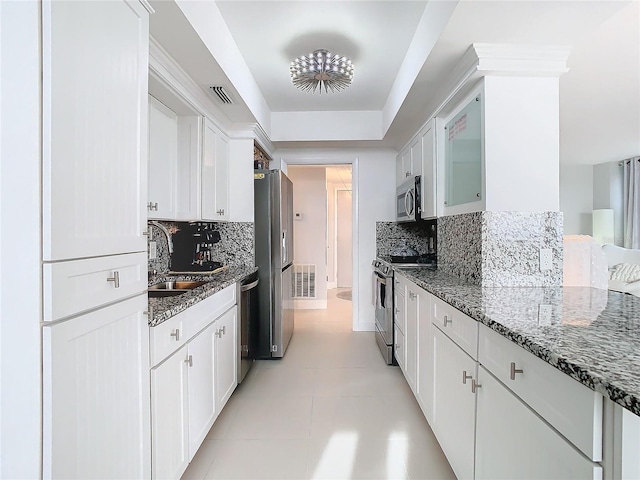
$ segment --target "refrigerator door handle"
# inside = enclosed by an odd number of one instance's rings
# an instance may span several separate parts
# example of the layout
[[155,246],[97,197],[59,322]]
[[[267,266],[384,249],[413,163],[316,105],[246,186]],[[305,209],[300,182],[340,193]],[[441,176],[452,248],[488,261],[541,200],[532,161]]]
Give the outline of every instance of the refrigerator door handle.
[[288,263],[287,253],[286,242],[286,235],[287,231],[283,229],[282,236],[282,252],[283,265]]

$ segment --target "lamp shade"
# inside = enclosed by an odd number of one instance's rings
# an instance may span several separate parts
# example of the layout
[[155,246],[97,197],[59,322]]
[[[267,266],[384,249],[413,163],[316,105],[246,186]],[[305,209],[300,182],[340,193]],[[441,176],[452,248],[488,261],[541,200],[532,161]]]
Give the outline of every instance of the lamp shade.
[[593,210],[592,229],[593,237],[595,242],[601,244],[614,244],[614,209],[597,209]]

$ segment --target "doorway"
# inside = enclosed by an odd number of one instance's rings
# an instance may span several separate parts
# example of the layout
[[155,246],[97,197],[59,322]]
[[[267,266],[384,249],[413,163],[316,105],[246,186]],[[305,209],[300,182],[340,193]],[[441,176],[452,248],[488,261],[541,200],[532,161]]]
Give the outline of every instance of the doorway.
[[293,183],[294,245],[294,283],[312,282],[312,288],[302,291],[314,293],[311,295],[294,297],[294,309],[299,311],[312,309],[335,311],[337,306],[340,312],[348,312],[348,322],[352,323],[353,251],[352,225],[353,219],[352,169],[350,165],[288,165],[287,174]]

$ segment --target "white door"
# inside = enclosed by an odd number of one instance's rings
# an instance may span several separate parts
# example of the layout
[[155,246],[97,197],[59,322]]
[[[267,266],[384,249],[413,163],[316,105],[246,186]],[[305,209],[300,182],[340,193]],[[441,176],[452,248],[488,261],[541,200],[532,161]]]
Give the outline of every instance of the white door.
[[42,2],[43,84],[43,260],[47,261],[98,256],[146,250],[146,201],[148,46],[148,13],[140,3],[124,1],[78,2]]
[[237,307],[234,307],[221,316],[214,324],[217,337],[215,347],[215,374],[217,394],[217,400],[216,407],[218,411],[221,411],[233,392],[237,384],[237,339],[236,335]]
[[178,479],[186,469],[189,463],[188,440],[188,422],[187,373],[188,365],[187,346],[185,345],[162,363],[151,370],[152,455],[152,479]]
[[148,219],[167,219],[171,220],[177,218],[177,171],[178,163],[177,159],[178,147],[178,117],[174,112],[154,98],[149,95],[149,149],[148,172]]
[[215,335],[216,329],[215,324],[211,324],[188,343],[187,361],[188,369],[189,443],[189,460],[192,460],[199,447],[213,424],[216,415],[215,400],[215,379],[214,375],[215,355]]
[[337,248],[337,288],[348,288],[352,287],[352,271],[353,267],[352,254],[352,190],[336,190],[337,200],[336,218],[337,226],[336,230]]
[[473,379],[476,379],[476,362],[436,327],[432,327],[434,352],[434,388],[433,419],[432,428],[457,478],[464,479],[474,478],[475,424],[475,394],[471,391]]
[[477,441],[476,450],[476,478],[496,480],[501,479],[591,479],[602,478],[602,468],[597,464],[592,462],[555,431],[482,367],[479,367],[478,378],[481,387],[478,391]]
[[149,341],[147,316],[142,313],[147,309],[147,295],[135,297],[43,329],[43,478],[102,478],[107,479],[148,478],[150,474],[149,375]]

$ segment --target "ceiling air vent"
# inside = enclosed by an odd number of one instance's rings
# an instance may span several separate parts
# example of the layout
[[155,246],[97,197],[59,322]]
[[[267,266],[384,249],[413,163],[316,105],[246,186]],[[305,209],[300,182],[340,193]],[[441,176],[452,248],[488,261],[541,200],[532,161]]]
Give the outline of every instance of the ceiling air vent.
[[210,91],[215,94],[216,97],[224,104],[233,104],[233,101],[229,94],[228,94],[222,86],[210,86]]

